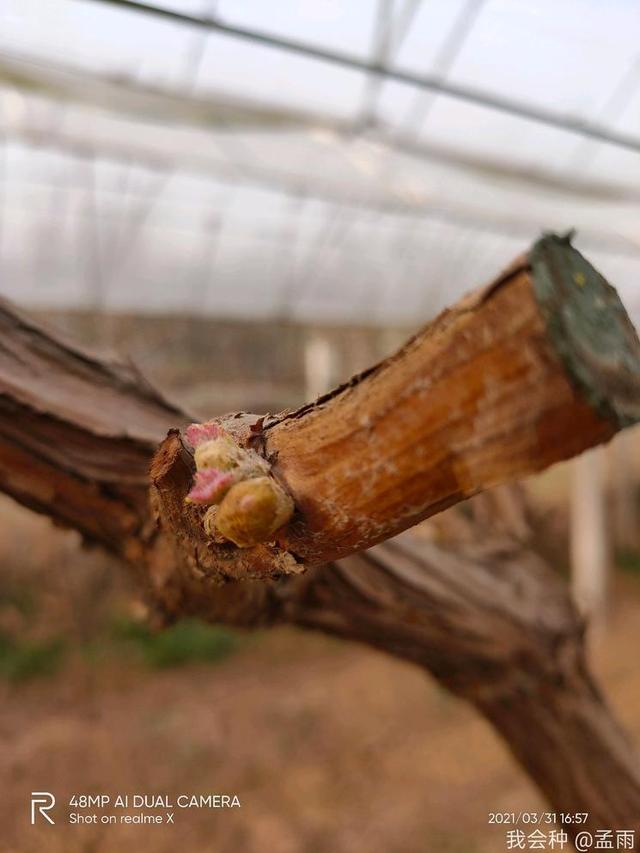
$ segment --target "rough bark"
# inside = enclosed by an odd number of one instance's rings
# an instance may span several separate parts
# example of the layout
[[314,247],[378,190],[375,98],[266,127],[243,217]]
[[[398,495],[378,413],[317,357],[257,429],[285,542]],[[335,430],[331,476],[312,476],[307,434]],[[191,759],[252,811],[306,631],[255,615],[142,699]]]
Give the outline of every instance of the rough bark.
[[323,562],[366,548],[481,490],[532,473],[609,438],[619,426],[635,420],[640,412],[640,363],[637,337],[613,290],[565,240],[547,237],[489,286],[473,294],[435,320],[392,357],[312,404],[266,421],[263,434],[265,455],[274,460],[274,471],[293,495],[300,513],[281,538],[281,545],[308,562]]
[[455,694],[471,703],[489,720],[557,813],[589,813],[585,826],[566,825],[569,835],[580,829],[640,829],[640,771],[637,754],[611,712],[588,671],[584,657],[583,626],[559,577],[528,546],[508,532],[496,530],[495,514],[483,512],[479,518],[467,519],[457,513],[447,519],[454,527],[455,540],[423,541],[409,533],[297,580],[286,597],[285,615],[295,623],[362,641],[423,667]]
[[31,508],[48,515],[58,523],[78,529],[87,540],[97,542],[118,555],[137,537],[148,516],[149,462],[159,441],[170,428],[184,426],[190,419],[151,388],[132,366],[109,362],[76,347],[31,321],[7,303],[0,302],[0,489]]
[[[587,674],[582,653],[582,626],[558,577],[521,541],[528,528],[512,497],[496,496],[511,521],[506,532],[481,500],[475,521],[454,514],[455,544],[404,537],[361,554],[356,552],[477,491],[536,470],[605,440],[637,416],[640,363],[637,339],[616,298],[590,266],[562,240],[538,246],[490,286],[437,319],[396,355],[309,407],[265,419],[242,416],[224,420],[240,440],[261,450],[296,501],[297,514],[276,542],[245,550],[208,541],[201,525],[201,509],[183,504],[193,473],[193,458],[178,432],[190,419],[147,386],[131,367],[106,363],[59,340],[4,305],[0,311],[0,489],[109,550],[136,569],[153,604],[168,619],[187,613],[243,627],[288,622],[364,642],[424,667],[456,694],[471,702],[490,720],[557,811],[590,811],[592,827],[636,827],[640,810],[640,780],[632,751]],[[154,457],[150,479],[147,470],[158,443],[171,430]],[[326,566],[322,561],[348,553],[352,555]],[[298,575],[303,556],[310,570]]]

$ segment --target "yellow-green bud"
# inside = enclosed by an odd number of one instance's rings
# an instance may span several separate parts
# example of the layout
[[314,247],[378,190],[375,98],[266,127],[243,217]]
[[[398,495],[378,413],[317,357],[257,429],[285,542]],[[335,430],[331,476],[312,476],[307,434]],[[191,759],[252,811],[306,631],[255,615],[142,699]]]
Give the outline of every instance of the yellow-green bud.
[[238,466],[244,454],[242,450],[231,437],[226,435],[200,443],[196,448],[194,454],[195,463],[198,470],[202,470],[214,468],[224,471],[228,471]]
[[226,494],[216,512],[213,523],[217,532],[240,547],[249,547],[270,540],[275,532],[289,520],[294,510],[293,500],[276,481],[269,477],[264,476],[242,481],[232,486]]

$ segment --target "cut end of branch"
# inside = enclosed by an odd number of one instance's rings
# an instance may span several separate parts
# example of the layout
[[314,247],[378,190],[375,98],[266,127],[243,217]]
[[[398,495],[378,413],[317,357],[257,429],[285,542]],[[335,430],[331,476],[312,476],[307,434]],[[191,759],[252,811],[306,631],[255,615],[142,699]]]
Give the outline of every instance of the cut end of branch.
[[[285,493],[287,514],[282,515],[280,504],[273,506],[272,489],[282,489],[267,477],[244,480],[237,485],[250,489],[257,484],[261,487],[259,506],[237,507],[234,499],[235,515],[222,526],[229,534],[221,541],[218,519],[211,514],[212,507],[186,499],[192,486],[194,470],[194,461],[178,430],[171,430],[159,447],[151,464],[151,497],[154,515],[166,542],[171,543],[175,573],[188,579],[189,584],[201,587],[205,596],[210,587],[228,580],[264,580],[302,572],[305,567],[294,555],[276,545],[273,535],[262,538],[258,535],[268,526],[271,534],[286,521],[292,508],[291,500]],[[270,490],[265,498],[263,492],[266,479]],[[224,510],[224,501],[215,509]],[[257,497],[250,492],[249,497]]]
[[602,416],[614,422],[617,427],[627,426],[640,421],[640,343],[635,329],[616,291],[604,278],[571,244],[571,234],[564,236],[550,234],[542,237],[530,251],[530,259],[534,289],[547,329],[549,341],[556,350],[572,383],[592,407]]

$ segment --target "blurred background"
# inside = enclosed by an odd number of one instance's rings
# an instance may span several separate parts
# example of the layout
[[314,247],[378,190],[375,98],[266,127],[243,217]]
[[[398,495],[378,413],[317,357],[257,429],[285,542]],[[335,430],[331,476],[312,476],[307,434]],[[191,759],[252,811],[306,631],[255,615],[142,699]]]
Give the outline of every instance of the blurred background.
[[[640,8],[634,0],[276,0],[155,0],[2,0],[0,7],[0,293],[87,346],[134,361],[148,378],[198,417],[239,409],[266,413],[302,403],[381,358],[464,292],[491,279],[544,230],[577,230],[576,244],[618,288],[636,325],[640,319]],[[497,834],[485,821],[488,810],[538,809],[540,797],[484,722],[408,666],[351,645],[283,629],[249,637],[187,621],[154,636],[128,578],[102,554],[82,550],[75,536],[1,498],[0,507],[0,713],[3,850],[144,850],[295,851],[495,851]],[[553,530],[556,561],[594,625],[591,654],[615,706],[631,730],[640,738],[640,676],[630,658],[640,639],[639,441],[633,430],[609,446],[527,482],[528,493]],[[24,833],[29,791],[230,791],[243,799],[240,812],[191,814],[177,829],[91,827]]]

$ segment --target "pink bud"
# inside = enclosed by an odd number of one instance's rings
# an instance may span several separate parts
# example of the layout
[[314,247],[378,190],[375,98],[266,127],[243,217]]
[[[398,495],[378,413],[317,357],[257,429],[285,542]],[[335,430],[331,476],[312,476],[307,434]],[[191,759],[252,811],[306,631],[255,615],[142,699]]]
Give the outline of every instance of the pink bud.
[[201,504],[212,504],[218,502],[234,482],[235,478],[232,473],[213,468],[201,470],[196,472],[193,485],[186,499],[191,502]]
[[206,441],[216,439],[224,435],[224,430],[216,423],[212,421],[203,423],[192,423],[185,431],[186,438],[190,445],[195,448],[200,444]]

